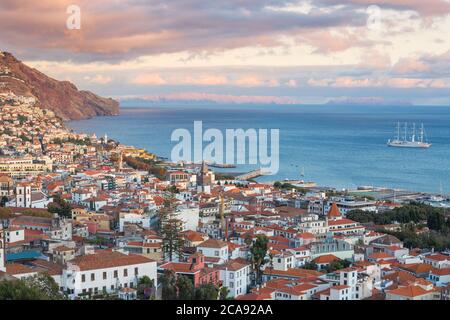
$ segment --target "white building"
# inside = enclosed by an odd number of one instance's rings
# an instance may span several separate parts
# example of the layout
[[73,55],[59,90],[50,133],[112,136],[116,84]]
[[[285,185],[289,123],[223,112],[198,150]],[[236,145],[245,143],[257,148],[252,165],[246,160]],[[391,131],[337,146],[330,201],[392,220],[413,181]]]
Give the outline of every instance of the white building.
[[199,213],[200,211],[198,205],[184,204],[179,206],[178,206],[174,214],[176,218],[182,221],[183,223],[182,227],[183,231],[190,230],[197,231],[198,224],[199,220]]
[[228,244],[225,242],[220,240],[212,239],[208,239],[197,246],[197,252],[202,253],[205,257],[210,258],[216,258],[218,264],[221,264],[227,261],[228,261],[229,256],[228,249]]
[[344,216],[350,211],[355,210],[361,210],[371,212],[377,212],[376,201],[368,201],[366,200],[360,201],[351,196],[347,197],[335,198],[329,199],[331,200],[324,207],[324,213],[329,211],[333,203],[337,203],[336,204],[340,211]]
[[31,185],[23,183],[21,183],[16,186],[16,190],[15,205],[16,207],[31,208],[32,203],[31,190]]
[[116,251],[104,250],[78,257],[68,262],[66,267],[63,271],[61,281],[61,286],[65,292],[67,292],[71,298],[85,294],[93,294],[105,292],[110,293],[115,293],[124,288],[135,288],[140,278],[144,276],[147,276],[154,281],[155,286],[157,286],[157,266],[155,261],[140,255],[123,253]]
[[250,264],[246,264],[233,260],[228,261],[228,262],[221,266],[220,275],[220,279],[223,283],[223,284],[229,291],[228,297],[236,298],[238,296],[246,294],[248,289],[249,283],[250,268]]
[[127,212],[121,212],[119,216],[119,232],[123,232],[124,227],[125,223],[130,224],[135,224],[139,225],[144,228],[150,228],[151,222],[151,216],[148,214],[135,213]]

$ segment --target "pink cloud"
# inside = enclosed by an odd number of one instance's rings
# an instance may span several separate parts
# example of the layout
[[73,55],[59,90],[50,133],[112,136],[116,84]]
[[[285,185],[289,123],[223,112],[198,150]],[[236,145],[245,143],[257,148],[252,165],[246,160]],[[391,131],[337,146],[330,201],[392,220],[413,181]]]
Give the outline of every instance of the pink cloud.
[[96,75],[92,77],[90,76],[83,77],[85,78],[83,79],[91,83],[98,84],[103,84],[101,85],[107,84],[113,81],[112,77],[101,75]]
[[402,59],[401,59],[394,65],[393,70],[396,73],[401,74],[405,74],[417,72],[424,72],[429,70],[429,66],[428,66],[423,62],[418,59],[412,58],[404,58]]
[[132,79],[131,82],[132,84],[143,85],[163,85],[167,84],[167,81],[160,76],[159,74],[149,73],[147,74],[141,74]]

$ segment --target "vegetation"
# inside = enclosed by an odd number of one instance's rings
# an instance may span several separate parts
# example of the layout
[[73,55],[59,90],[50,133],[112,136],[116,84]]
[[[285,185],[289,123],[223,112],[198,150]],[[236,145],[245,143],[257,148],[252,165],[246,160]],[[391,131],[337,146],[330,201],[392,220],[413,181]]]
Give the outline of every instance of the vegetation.
[[60,138],[56,138],[52,140],[52,143],[55,144],[61,145],[66,142],[72,143],[78,145],[84,145],[88,146],[92,145],[91,141],[89,137],[87,137],[83,139],[79,139],[68,137],[70,138],[68,138],[64,140]]
[[166,191],[172,193],[172,194],[179,193],[179,189],[174,185],[167,187]]
[[[42,209],[25,208],[19,212],[21,213],[21,214],[26,216],[41,217],[49,218],[52,217],[52,214]],[[6,207],[0,207],[0,219],[8,219],[14,217],[14,215],[11,209]]]
[[290,183],[282,183],[278,181],[274,183],[274,187],[281,190],[294,190],[303,194],[305,194],[308,190],[304,188],[296,186]]
[[155,296],[154,295],[155,288],[154,287],[154,281],[147,276],[143,276],[143,277],[139,279],[137,287],[137,293],[138,299],[142,300],[146,300],[150,299]]
[[123,161],[129,166],[134,169],[147,171],[155,176],[160,179],[164,179],[167,172],[166,169],[157,166],[155,162],[147,159],[138,158],[130,157],[123,157]]
[[[445,209],[439,208],[417,203],[413,203],[382,213],[373,213],[357,210],[349,212],[346,216],[350,219],[363,223],[373,222],[378,225],[397,223],[401,224],[401,231],[394,232],[381,229],[379,231],[393,235],[400,239],[408,248],[434,248],[438,250],[443,250],[450,247],[450,219]],[[423,228],[428,227],[429,231]]]
[[12,217],[13,216],[12,211],[10,208],[6,208],[2,206],[1,208],[0,206],[0,219],[8,219]]
[[162,276],[161,275],[160,281],[162,289],[162,299],[165,300],[176,300],[177,298],[176,278],[174,272],[170,270],[166,270]]
[[22,115],[18,115],[18,117],[17,118],[21,126],[22,125],[29,119],[25,116],[23,115]]
[[315,262],[311,261],[308,262],[307,261],[303,267],[304,269],[311,270],[317,270],[318,268],[317,264]]
[[205,284],[195,289],[194,300],[217,300],[219,296],[219,288],[216,286],[212,284]]
[[161,276],[160,280],[162,288],[162,300],[216,300],[218,299],[225,300],[229,292],[227,288],[219,288],[212,284],[206,284],[195,288],[193,282],[189,277],[182,275],[176,275],[172,270],[166,270],[164,274]]
[[265,256],[266,258],[268,247],[268,238],[264,235],[258,235],[256,241],[252,245],[250,249],[252,266],[255,271],[256,279],[256,284],[260,284],[262,280],[262,275],[261,266],[267,262]]
[[234,180],[235,178],[234,176],[229,174],[217,172],[215,172],[215,176],[216,180]]
[[351,264],[349,261],[345,260],[341,260],[337,261],[333,261],[325,268],[326,272],[330,273],[335,271],[349,267]]
[[60,195],[55,195],[53,201],[53,203],[48,204],[48,211],[51,213],[55,213],[59,215],[57,216],[64,217],[71,217],[71,212],[72,208],[70,204],[63,199],[62,199]]
[[195,291],[194,285],[192,281],[187,277],[182,275],[179,275],[176,281],[176,285],[178,289],[178,299],[183,300],[192,300],[194,299]]
[[22,280],[6,281],[0,281],[0,300],[61,300],[65,298],[60,292],[57,284],[52,277],[47,274],[40,274],[35,276],[26,278]]

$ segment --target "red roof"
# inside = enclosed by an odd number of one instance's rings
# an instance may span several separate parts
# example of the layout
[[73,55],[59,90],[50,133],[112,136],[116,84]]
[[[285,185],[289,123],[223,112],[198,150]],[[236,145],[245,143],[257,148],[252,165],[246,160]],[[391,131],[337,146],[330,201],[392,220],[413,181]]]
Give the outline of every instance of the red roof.
[[339,261],[340,259],[334,255],[332,254],[327,254],[320,256],[314,259],[313,261],[317,264],[321,264],[330,263],[334,261]]
[[333,202],[331,207],[328,213],[328,217],[330,218],[337,217],[341,217],[341,214],[339,209],[336,203],[334,202]]
[[424,295],[429,293],[432,291],[428,291],[419,286],[411,285],[410,286],[404,287],[400,287],[396,289],[391,290],[387,290],[388,293],[401,296],[410,297],[415,297]]

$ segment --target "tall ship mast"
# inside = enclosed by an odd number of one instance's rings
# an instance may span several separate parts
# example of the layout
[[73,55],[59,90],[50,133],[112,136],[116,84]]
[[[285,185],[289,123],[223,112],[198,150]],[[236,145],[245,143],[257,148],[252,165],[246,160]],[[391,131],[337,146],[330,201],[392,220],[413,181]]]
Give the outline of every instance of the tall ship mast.
[[419,132],[419,140],[416,139],[416,123],[413,124],[412,133],[408,140],[408,125],[405,121],[404,128],[404,132],[403,139],[400,138],[400,121],[397,124],[397,135],[395,139],[389,139],[387,145],[391,147],[417,148],[427,148],[431,147],[431,143],[426,142],[425,135],[425,131],[422,123]]

